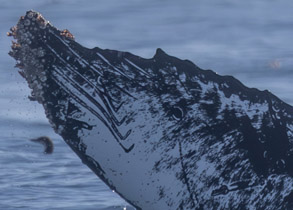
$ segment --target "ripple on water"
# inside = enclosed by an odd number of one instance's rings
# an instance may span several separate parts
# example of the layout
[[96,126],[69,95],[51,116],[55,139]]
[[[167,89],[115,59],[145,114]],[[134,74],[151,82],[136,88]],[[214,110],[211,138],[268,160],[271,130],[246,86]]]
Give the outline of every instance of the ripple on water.
[[[78,210],[83,209],[87,210],[94,209],[118,209],[122,209],[128,204],[115,194],[90,171],[65,144],[61,139],[54,139],[56,149],[52,155],[43,154],[43,149],[42,145],[36,144],[28,140],[30,138],[20,137],[2,137],[0,143],[0,163],[1,167],[0,174],[0,209],[14,209],[18,208],[27,209],[59,209]],[[126,209],[133,209],[130,206]]]

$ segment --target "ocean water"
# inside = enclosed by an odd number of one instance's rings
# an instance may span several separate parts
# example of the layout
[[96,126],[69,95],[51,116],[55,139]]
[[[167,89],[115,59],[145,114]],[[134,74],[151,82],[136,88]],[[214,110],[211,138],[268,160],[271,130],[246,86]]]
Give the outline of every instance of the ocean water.
[[[44,0],[40,1],[30,0],[0,0],[0,209],[79,209],[89,210],[134,209],[101,182],[77,157],[53,131],[48,122],[40,105],[27,99],[30,92],[27,86],[14,67],[15,61],[7,55],[10,48],[11,38],[6,37],[6,33],[28,9],[33,9],[40,12],[59,29],[67,28],[74,34],[77,41],[88,48],[98,47],[126,51],[148,58],[153,56],[156,48],[160,47],[169,54],[184,59],[190,60],[203,69],[211,69],[222,75],[233,75],[249,87],[255,87],[263,90],[267,89],[289,104],[293,105],[293,51],[291,46],[293,34],[293,15],[292,10],[293,2],[289,0],[250,0],[244,1],[236,0],[185,0],[181,1],[171,0],[150,0],[146,1],[136,0],[90,0],[86,1],[76,0]],[[51,136],[55,145],[55,152],[51,155],[44,155],[42,146],[29,141],[30,138],[38,137],[44,135]]]

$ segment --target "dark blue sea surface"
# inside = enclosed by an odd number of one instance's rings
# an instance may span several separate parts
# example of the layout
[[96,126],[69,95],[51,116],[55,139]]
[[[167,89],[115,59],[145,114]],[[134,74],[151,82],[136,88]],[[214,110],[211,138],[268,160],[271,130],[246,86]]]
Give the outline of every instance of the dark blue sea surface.
[[[15,61],[7,55],[10,48],[11,38],[6,37],[6,33],[28,9],[33,9],[42,13],[44,17],[59,29],[69,29],[79,43],[89,48],[98,47],[131,52],[148,59],[154,55],[156,48],[160,47],[169,54],[180,58],[190,60],[203,69],[211,69],[222,75],[233,75],[249,87],[255,87],[263,90],[267,89],[289,104],[293,105],[293,52],[292,48],[293,26],[292,0],[248,0],[244,1],[226,0],[185,0],[181,1],[171,0],[150,0],[146,1],[136,0],[90,0],[86,1],[76,0],[18,0],[0,1],[0,185],[0,209],[49,209],[88,210],[133,209],[99,180],[77,157],[63,141],[60,137],[55,134],[50,126],[40,105],[27,99],[30,92],[25,82],[18,74],[14,67]],[[43,135],[51,136],[55,145],[55,152],[51,155],[44,155],[42,146],[28,140]]]

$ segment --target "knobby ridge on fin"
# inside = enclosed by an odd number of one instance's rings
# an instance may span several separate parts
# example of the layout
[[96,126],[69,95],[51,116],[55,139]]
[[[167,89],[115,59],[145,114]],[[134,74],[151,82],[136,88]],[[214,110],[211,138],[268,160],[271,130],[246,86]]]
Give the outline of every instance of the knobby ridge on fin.
[[156,52],[154,56],[155,57],[166,55],[168,54],[161,49],[162,48],[158,48],[157,47]]

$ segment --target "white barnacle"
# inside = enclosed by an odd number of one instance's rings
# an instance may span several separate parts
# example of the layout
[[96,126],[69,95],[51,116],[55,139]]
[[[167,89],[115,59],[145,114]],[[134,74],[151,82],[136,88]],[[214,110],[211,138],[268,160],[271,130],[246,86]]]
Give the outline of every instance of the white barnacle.
[[19,29],[18,32],[18,34],[23,34],[24,32],[24,30],[23,29]]
[[20,38],[21,40],[25,40],[27,37],[26,33],[22,33],[24,34],[21,34]]
[[177,70],[178,69],[174,66],[169,69],[173,72],[176,72]]
[[37,53],[38,58],[39,57],[43,57],[45,55],[45,51],[41,48],[38,48]]
[[45,82],[47,79],[47,77],[45,76],[41,76],[43,77],[40,77],[41,82]]
[[47,26],[43,23],[40,24],[40,29],[45,29],[46,27]]
[[35,78],[37,78],[35,74],[33,74],[31,76],[31,80],[33,81],[37,79]]
[[64,129],[64,127],[60,125],[57,127],[57,133],[60,134],[61,134]]
[[264,151],[263,156],[265,158],[267,158],[267,151]]
[[38,68],[43,69],[44,67],[41,63],[40,65],[39,63]]
[[27,15],[28,18],[32,19],[34,15],[33,12],[29,12]]
[[[44,71],[40,71],[39,74],[41,76],[46,76],[46,72]],[[40,65],[42,65],[41,63]]]
[[37,80],[33,80],[32,86],[34,87],[32,88],[37,88],[38,84],[38,81]]
[[265,140],[261,139],[263,138],[258,138],[259,142],[264,143],[265,143]]
[[185,73],[183,73],[179,75],[179,79],[184,82],[186,82],[186,77]]
[[27,18],[24,22],[25,27],[26,26],[29,26],[30,24],[30,20],[28,19]]
[[27,32],[28,39],[29,38],[33,37],[31,36],[33,35],[29,32]]
[[31,49],[31,51],[33,55],[37,55],[37,49]]

